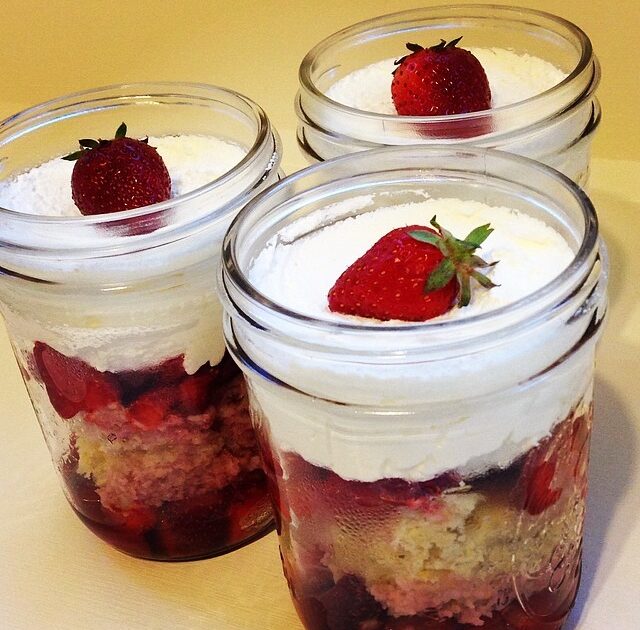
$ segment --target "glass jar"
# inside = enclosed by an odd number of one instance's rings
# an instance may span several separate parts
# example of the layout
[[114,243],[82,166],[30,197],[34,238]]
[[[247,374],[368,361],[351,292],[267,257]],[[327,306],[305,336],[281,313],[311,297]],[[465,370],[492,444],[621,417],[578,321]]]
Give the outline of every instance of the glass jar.
[[[76,514],[98,536],[122,552],[138,557],[159,560],[189,560],[225,553],[271,531],[273,520],[248,410],[243,378],[223,346],[222,315],[215,279],[222,238],[233,216],[255,195],[279,178],[280,142],[263,110],[249,99],[228,90],[201,84],[152,83],[112,86],[62,97],[22,112],[0,123],[0,199],[12,199],[10,208],[0,209],[0,305],[17,360],[66,496]],[[175,187],[200,169],[216,163],[217,175],[205,170],[202,182],[164,202],[120,213],[65,217],[60,207],[70,201],[70,163],[56,159],[76,149],[78,138],[110,137],[124,119],[130,137],[149,136],[151,145],[177,143],[172,165],[164,155]],[[198,142],[209,143],[178,175],[173,171]],[[68,175],[62,184],[51,174],[69,163]],[[233,154],[222,162],[221,151]],[[27,187],[23,181],[37,172]]]
[[[223,246],[221,285],[227,346],[247,378],[252,411],[274,502],[284,571],[299,615],[308,630],[415,628],[494,628],[558,630],[572,606],[579,582],[592,400],[594,354],[606,308],[607,263],[593,207],[582,191],[562,175],[529,159],[489,150],[415,146],[369,151],[334,159],[290,176],[248,204],[232,224]],[[375,322],[302,313],[264,291],[251,273],[258,254],[267,252],[275,274],[279,260],[292,260],[289,273],[296,273],[295,259],[269,252],[354,217],[423,198],[426,190],[431,199],[458,199],[517,210],[552,226],[569,244],[574,258],[554,279],[522,299],[487,312],[464,317],[415,323]]]
[[[590,147],[601,116],[600,106],[594,94],[600,80],[600,68],[587,35],[576,26],[561,18],[542,12],[514,7],[466,5],[417,9],[388,15],[359,23],[340,31],[319,43],[303,59],[299,73],[300,88],[297,96],[298,142],[309,161],[318,161],[361,150],[392,145],[445,143],[466,144],[499,149],[530,157],[556,168],[583,186],[588,179]],[[328,89],[342,78],[361,68],[386,59],[398,59],[406,53],[405,43],[415,42],[425,46],[435,45],[441,39],[449,41],[462,36],[462,47],[495,48],[533,56],[548,62],[566,74],[566,78],[549,89],[525,100],[475,113],[445,116],[404,116],[376,113],[345,105],[327,96]],[[391,82],[391,69],[389,75],[389,95]]]

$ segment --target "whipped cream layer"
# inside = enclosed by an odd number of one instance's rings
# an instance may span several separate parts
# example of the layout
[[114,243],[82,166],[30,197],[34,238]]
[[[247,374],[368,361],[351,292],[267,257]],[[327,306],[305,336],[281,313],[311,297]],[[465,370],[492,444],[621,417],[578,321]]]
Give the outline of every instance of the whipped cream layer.
[[[385,234],[398,227],[417,224],[430,228],[429,221],[434,215],[442,226],[459,238],[463,238],[476,227],[489,223],[494,230],[478,252],[488,263],[500,261],[485,273],[499,286],[487,291],[475,285],[470,305],[462,309],[456,308],[431,322],[469,317],[507,305],[541,288],[566,268],[575,255],[562,236],[542,221],[505,207],[491,207],[479,202],[454,199],[430,199],[426,193],[423,201],[382,208],[345,219],[300,239],[291,240],[300,229],[300,224],[294,224],[271,239],[252,265],[250,278],[260,291],[275,301],[301,314],[340,321],[360,319],[331,312],[328,308],[327,294],[341,273]],[[348,201],[363,208],[373,203],[372,196],[362,196]],[[399,321],[390,321],[379,325],[398,325]],[[372,320],[361,319],[365,325]]]
[[[90,262],[58,259],[48,271],[44,260],[35,261],[39,270],[55,281],[88,283],[91,288],[70,293],[42,285],[34,291],[18,286],[13,296],[5,296],[3,311],[15,348],[28,360],[35,340],[42,341],[68,356],[79,357],[100,371],[121,371],[153,366],[168,358],[184,355],[186,372],[193,373],[208,360],[215,366],[221,359],[225,350],[221,327],[222,311],[215,289],[213,270],[226,223],[214,232],[206,233],[207,244],[197,239],[182,239],[167,252],[160,248],[143,250],[128,258],[115,256],[94,259]],[[230,170],[244,158],[247,149],[215,137],[185,135],[149,138],[149,143],[157,148],[167,167],[172,181],[172,197],[186,194],[218,178]],[[81,217],[72,199],[70,183],[73,163],[57,158],[0,182],[0,206],[18,212],[50,217]],[[156,275],[179,273],[191,263],[196,263],[210,248],[212,261],[208,277],[199,277],[204,269],[191,269],[172,289],[150,286],[137,288],[134,284],[151,271]],[[98,247],[111,237],[108,230],[97,227],[82,234]],[[103,292],[97,289],[101,281],[127,288]],[[69,247],[73,246],[75,225],[72,221],[68,226]],[[50,246],[61,247],[59,241]]]
[[[550,89],[566,78],[567,74],[546,60],[526,54],[519,54],[509,50],[498,48],[469,48],[483,66],[490,86],[492,98],[492,108],[502,107],[526,100]],[[395,115],[396,111],[391,96],[391,85],[395,59],[391,58],[374,63],[351,73],[331,85],[325,94],[330,98],[340,103],[360,110],[383,114]]]
[[[471,340],[443,352],[441,347],[429,348],[443,323],[487,313],[518,300],[546,285],[563,271],[574,258],[576,246],[543,221],[510,208],[490,206],[480,202],[425,196],[419,201],[377,208],[373,197],[362,196],[339,202],[292,223],[271,239],[253,261],[248,273],[253,286],[275,302],[298,313],[328,322],[327,330],[305,332],[280,320],[266,333],[236,320],[233,327],[238,344],[258,366],[293,389],[250,375],[251,392],[266,421],[267,430],[278,449],[297,452],[310,463],[331,469],[345,479],[368,481],[391,477],[425,481],[452,469],[474,476],[496,467],[504,467],[538,443],[578,405],[590,404],[593,357],[593,343],[571,352],[586,328],[586,321],[551,320],[535,329],[502,336],[499,329],[478,345]],[[425,225],[435,213],[440,224],[461,238],[478,225],[490,222],[494,230],[479,252],[488,261],[500,260],[489,274],[500,287],[474,290],[471,306],[453,310],[420,326],[344,316],[328,312],[326,294],[341,272],[390,229],[415,223]],[[390,357],[388,349],[402,332],[388,326],[409,326],[416,340],[412,351],[400,350]],[[364,331],[358,350],[349,333],[330,329],[336,321],[376,326],[373,331]],[[372,206],[370,211],[331,222],[332,218]],[[492,332],[491,320],[478,325],[478,336]],[[545,374],[546,370],[568,351],[570,356]],[[386,357],[375,355],[377,347],[385,347]]]

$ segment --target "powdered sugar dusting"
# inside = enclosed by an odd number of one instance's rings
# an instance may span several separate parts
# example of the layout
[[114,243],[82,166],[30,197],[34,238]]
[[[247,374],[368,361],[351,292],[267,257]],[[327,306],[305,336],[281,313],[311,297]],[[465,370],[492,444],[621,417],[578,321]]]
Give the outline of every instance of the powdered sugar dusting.
[[[222,308],[214,292],[196,283],[192,291],[163,293],[144,297],[149,311],[140,310],[140,296],[134,292],[118,299],[112,298],[98,308],[97,301],[101,294],[89,294],[85,305],[80,295],[68,305],[52,298],[51,308],[27,309],[26,313],[6,307],[4,314],[11,330],[15,347],[27,357],[32,349],[33,342],[36,338],[67,355],[81,358],[98,370],[118,372],[156,364],[169,357],[185,355],[185,370],[191,375],[208,360],[214,366],[220,361],[225,351],[222,330]],[[246,154],[246,149],[216,137],[208,136],[182,135],[149,138],[150,144],[156,147],[165,162],[171,177],[173,196],[178,196],[205,185],[231,170]],[[72,200],[70,182],[73,163],[56,158],[0,183],[0,206],[19,212],[54,217],[75,217],[81,215]],[[168,272],[181,263],[176,260],[162,257],[162,263]],[[97,245],[109,234],[96,228],[91,237]],[[79,273],[70,263],[66,277],[71,279]],[[115,266],[114,260],[105,260],[104,267]],[[128,308],[121,304],[130,299]]]
[[[150,145],[156,147],[163,159],[171,176],[172,186],[172,197],[184,194],[202,186],[218,178],[230,170],[244,158],[246,149],[219,138],[208,136],[185,135],[177,136],[149,137]],[[17,175],[13,178],[0,182],[0,206],[14,211],[47,216],[81,216],[73,201],[71,191],[71,174],[75,163],[56,158]]]
[[[460,239],[476,227],[489,222],[494,229],[479,253],[489,262],[500,261],[486,273],[498,286],[490,290],[480,288],[473,291],[471,305],[462,309],[454,309],[437,320],[467,317],[492,310],[516,301],[542,287],[566,268],[573,258],[573,252],[561,235],[540,220],[505,207],[491,207],[477,201],[427,198],[423,201],[386,207],[345,219],[292,242],[285,241],[294,235],[281,234],[260,253],[251,270],[251,279],[262,292],[276,301],[300,313],[327,319],[344,320],[346,316],[328,311],[327,294],[335,281],[346,268],[369,249],[377,240],[394,228],[414,224],[427,225],[430,218],[436,214],[440,224]],[[358,201],[361,207],[371,204],[368,195],[349,200],[350,205]],[[305,233],[310,227],[306,222],[298,233]]]
[[[568,75],[547,61],[527,54],[519,54],[509,50],[498,48],[468,48],[478,58],[486,73],[489,81],[492,97],[492,107],[497,108],[525,100],[548,90],[562,81]],[[394,115],[396,111],[392,101],[390,89],[395,58],[374,63],[349,74],[330,86],[326,93],[329,98],[348,106],[365,111]]]

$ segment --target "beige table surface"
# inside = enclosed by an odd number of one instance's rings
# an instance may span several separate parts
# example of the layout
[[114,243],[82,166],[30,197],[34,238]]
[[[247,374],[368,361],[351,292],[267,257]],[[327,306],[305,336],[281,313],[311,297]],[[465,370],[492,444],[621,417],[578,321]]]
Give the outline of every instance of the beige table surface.
[[[275,534],[223,558],[184,564],[163,564],[133,560],[108,548],[85,529],[65,503],[3,330],[0,331],[0,629],[130,629],[300,630],[280,569]],[[304,165],[295,143],[295,122],[292,103],[297,86],[297,67],[302,56],[316,41],[353,22],[419,4],[396,0],[326,1],[139,1],[3,0],[0,6],[0,116],[4,117],[30,105],[65,93],[110,83],[149,80],[178,80],[207,82],[236,89],[263,105],[284,139],[284,169],[290,172]],[[604,70],[599,96],[605,113],[594,151],[591,191],[612,256],[610,321],[600,347],[596,385],[596,422],[592,456],[583,584],[568,630],[637,630],[640,626],[640,255],[640,134],[638,73],[640,4],[637,0],[566,0],[562,2],[529,0],[529,6],[559,13],[580,25],[591,37]]]

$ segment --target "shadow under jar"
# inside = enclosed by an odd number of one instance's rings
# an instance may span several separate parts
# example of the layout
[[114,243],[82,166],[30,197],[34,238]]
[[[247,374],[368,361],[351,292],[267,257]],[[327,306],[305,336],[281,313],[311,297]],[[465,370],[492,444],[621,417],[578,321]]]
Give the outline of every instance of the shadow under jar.
[[[588,181],[591,142],[601,116],[600,104],[594,95],[600,79],[600,68],[587,35],[575,25],[559,17],[538,11],[514,7],[466,5],[426,8],[396,13],[361,22],[338,32],[316,45],[303,59],[299,72],[300,87],[296,100],[299,145],[309,161],[321,161],[344,154],[383,146],[442,143],[463,144],[503,150],[533,158],[557,169],[581,185]],[[443,39],[448,42],[461,36],[463,48],[479,49],[490,83],[508,97],[508,105],[494,102],[493,109],[466,114],[443,116],[397,116],[390,99],[393,62],[408,53],[405,44],[410,41],[428,48]],[[528,80],[537,82],[542,74],[557,75],[557,82],[522,97],[521,88],[510,86],[509,75],[524,71],[517,66],[530,63],[528,56],[535,57]],[[357,101],[343,91],[332,95],[331,90],[346,77],[371,65],[385,64],[384,77],[388,76],[388,85],[372,87],[371,75],[354,75],[348,89],[361,93]],[[384,113],[379,112],[381,88],[388,103]]]
[[[408,147],[370,151],[331,160],[285,179],[248,205],[233,223],[224,243],[221,283],[227,345],[248,380],[251,407],[275,505],[283,567],[299,615],[308,630],[382,629],[459,630],[477,628],[559,630],[570,610],[579,584],[592,403],[594,354],[606,308],[607,263],[593,207],[579,188],[543,165],[501,152],[433,147]],[[296,259],[284,250],[326,230],[341,229],[359,219],[424,198],[425,190],[436,205],[453,199],[516,210],[553,228],[570,247],[569,263],[542,287],[509,304],[473,315],[411,323],[331,316],[274,295],[275,284],[264,284],[281,259],[293,267]],[[261,255],[271,260],[268,272],[255,271]]]
[[[262,109],[245,97],[221,88],[197,84],[158,83],[112,86],[66,96],[26,110],[0,123],[0,306],[22,374],[66,496],[77,515],[98,536],[118,550],[137,557],[158,560],[189,560],[221,554],[243,545],[271,530],[273,522],[241,374],[225,350],[222,329],[222,312],[215,281],[222,238],[233,216],[258,192],[279,179],[280,142]],[[109,138],[124,119],[130,137],[147,137],[163,157],[172,179],[172,199],[151,206],[112,214],[82,216],[72,206],[70,182],[72,164],[58,158],[76,149],[78,138]]]

